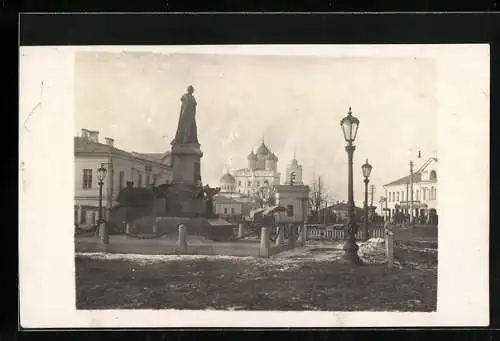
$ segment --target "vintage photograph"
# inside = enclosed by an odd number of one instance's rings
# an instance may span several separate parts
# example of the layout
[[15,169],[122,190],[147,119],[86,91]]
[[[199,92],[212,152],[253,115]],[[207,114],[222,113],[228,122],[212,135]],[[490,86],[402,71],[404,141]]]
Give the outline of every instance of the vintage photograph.
[[217,53],[204,51],[108,51],[88,49],[74,53],[74,165],[74,247],[76,310],[169,309],[185,310],[436,312],[438,279],[438,235],[441,205],[438,136],[438,72],[434,58],[406,55],[378,56],[242,53],[236,48]]

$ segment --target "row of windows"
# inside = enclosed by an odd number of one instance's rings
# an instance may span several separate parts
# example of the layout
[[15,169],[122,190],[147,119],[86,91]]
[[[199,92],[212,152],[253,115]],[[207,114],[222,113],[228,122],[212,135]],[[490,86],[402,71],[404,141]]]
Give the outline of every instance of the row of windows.
[[[93,170],[91,169],[83,169],[82,176],[82,189],[92,189]],[[145,177],[145,181],[143,184],[143,178],[142,174],[138,174],[137,179],[137,187],[150,186],[156,184],[156,177],[151,177],[148,173]],[[125,188],[125,172],[120,170],[119,175],[119,189]]]
[[[263,183],[264,186],[269,185],[269,181],[268,180],[264,180]],[[248,180],[247,182],[247,186],[250,187],[252,186],[252,181]],[[260,181],[256,181],[255,185],[258,187],[260,187]],[[241,187],[242,185],[242,181],[238,181],[238,187]]]
[[[405,191],[398,191],[396,192],[389,192],[388,198],[388,202],[390,202],[409,201],[410,199],[407,194],[410,194]],[[437,196],[437,189],[433,187],[429,188],[422,188],[422,200],[436,200]],[[418,201],[420,200],[419,196],[421,191],[417,190],[413,190],[413,192],[414,200]]]

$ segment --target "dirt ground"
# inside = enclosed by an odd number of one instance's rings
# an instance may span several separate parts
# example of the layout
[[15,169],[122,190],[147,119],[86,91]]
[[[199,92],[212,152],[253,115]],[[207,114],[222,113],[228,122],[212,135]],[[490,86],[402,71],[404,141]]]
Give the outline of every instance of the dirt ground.
[[382,258],[368,255],[364,265],[354,268],[341,261],[342,252],[336,243],[309,243],[305,247],[287,251],[267,259],[248,257],[154,255],[150,256],[99,254],[76,254],[76,303],[78,309],[214,309],[259,310],[396,311],[435,311],[437,292],[437,243],[425,241],[397,241],[395,246],[396,268],[388,269]]

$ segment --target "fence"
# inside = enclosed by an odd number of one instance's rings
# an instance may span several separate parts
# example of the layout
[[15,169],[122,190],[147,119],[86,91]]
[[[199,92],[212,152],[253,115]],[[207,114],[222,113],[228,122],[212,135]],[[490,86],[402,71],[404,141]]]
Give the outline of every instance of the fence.
[[[312,225],[307,225],[307,240],[315,240],[338,241],[342,241],[344,238],[344,229],[343,225],[339,224],[337,225],[328,226]],[[370,238],[385,238],[384,226],[376,225],[369,228],[369,234]],[[355,234],[355,240],[362,240],[364,236],[362,231],[361,226],[358,226],[358,230]]]

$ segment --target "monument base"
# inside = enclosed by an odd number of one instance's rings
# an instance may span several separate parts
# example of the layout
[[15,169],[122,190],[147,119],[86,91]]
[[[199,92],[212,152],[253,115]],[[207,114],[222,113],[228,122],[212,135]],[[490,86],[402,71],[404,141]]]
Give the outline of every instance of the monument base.
[[203,154],[201,151],[199,144],[173,144],[171,150],[173,174],[173,183],[194,186],[201,186],[201,178],[200,161]]

